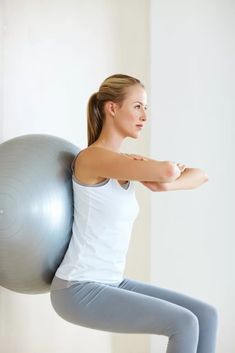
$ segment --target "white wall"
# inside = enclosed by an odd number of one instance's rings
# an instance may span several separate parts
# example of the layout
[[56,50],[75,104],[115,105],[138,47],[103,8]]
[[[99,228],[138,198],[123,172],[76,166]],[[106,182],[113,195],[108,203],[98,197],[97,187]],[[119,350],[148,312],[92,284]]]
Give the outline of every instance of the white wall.
[[48,134],[55,132],[61,136],[66,137],[85,146],[86,137],[84,131],[86,125],[85,112],[86,108],[85,103],[92,90],[98,89],[98,85],[105,75],[113,72],[117,67],[118,60],[117,55],[118,50],[116,42],[118,26],[115,16],[115,5],[106,0],[100,0],[99,5],[94,6],[92,1],[61,1],[53,1],[43,2],[36,0],[31,2],[24,0],[20,2],[12,0],[6,1],[5,12],[6,37],[5,58],[5,70],[6,80],[4,88],[5,98],[5,115],[4,138],[7,139],[13,136],[30,132],[33,133],[47,130]]
[[[55,135],[66,139],[82,148],[87,147],[86,114],[86,106],[89,96],[98,89],[103,79],[114,73],[126,73],[140,78],[144,83],[148,84],[148,71],[147,64],[148,54],[147,27],[148,1],[139,1],[137,7],[133,0],[120,1],[100,0],[95,2],[91,0],[48,1],[6,0],[1,2],[0,12],[3,16],[4,28],[4,83],[3,120],[0,125],[4,128],[1,142],[22,134],[42,133]],[[48,294],[30,296],[12,292],[0,287],[0,332],[1,348],[4,353],[39,353],[43,352],[70,353],[77,351],[84,353],[130,352],[129,348],[131,344],[136,353],[147,351],[150,338],[146,335],[115,335],[70,324],[61,319],[52,309]],[[149,276],[149,231],[143,239],[142,235],[146,230],[145,225],[150,223],[149,214],[149,192],[140,186],[136,191],[142,211],[134,227],[128,259],[126,274],[144,280]],[[148,128],[137,141],[125,141],[124,151],[140,152],[148,154]],[[135,263],[138,257],[139,271]],[[144,249],[144,256],[140,256]]]
[[[208,173],[209,182],[198,189],[165,193],[151,194],[151,281],[157,285],[182,292],[210,303],[217,307],[219,314],[219,331],[217,353],[235,352],[234,330],[235,318],[235,308],[234,304],[235,288],[233,270],[235,266],[234,253],[234,209],[232,201],[235,195],[234,181],[235,175],[233,152],[235,148],[234,136],[235,130],[235,72],[234,68],[235,56],[235,2],[227,0],[206,0],[190,1],[182,0],[156,1],[152,0],[151,5],[151,69],[151,147],[150,152],[153,157],[186,163],[188,166],[201,168]],[[165,337],[151,336],[151,352],[165,353],[167,341]]]

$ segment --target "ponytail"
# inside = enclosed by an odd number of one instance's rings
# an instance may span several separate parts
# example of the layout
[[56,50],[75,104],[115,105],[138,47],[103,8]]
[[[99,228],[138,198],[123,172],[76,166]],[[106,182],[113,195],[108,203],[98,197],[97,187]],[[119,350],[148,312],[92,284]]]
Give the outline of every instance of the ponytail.
[[97,97],[97,92],[93,94],[92,94],[90,98],[89,99],[87,109],[87,120],[88,142],[88,146],[95,142],[99,136],[101,132],[103,124],[103,119],[100,110]]

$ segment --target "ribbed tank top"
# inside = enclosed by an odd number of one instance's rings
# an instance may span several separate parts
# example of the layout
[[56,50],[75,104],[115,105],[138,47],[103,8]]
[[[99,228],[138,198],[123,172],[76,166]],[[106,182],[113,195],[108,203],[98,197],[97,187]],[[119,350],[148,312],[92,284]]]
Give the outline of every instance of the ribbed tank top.
[[92,185],[81,183],[76,177],[74,173],[74,162],[78,154],[74,159],[72,165],[72,180],[74,199],[74,214],[71,239],[68,248],[62,261],[56,272],[55,277],[67,281],[95,281],[113,284],[122,281],[124,268],[133,225],[139,211],[139,206],[135,194],[135,188],[134,181],[129,181],[125,184],[121,186],[117,179],[107,179],[98,184]]

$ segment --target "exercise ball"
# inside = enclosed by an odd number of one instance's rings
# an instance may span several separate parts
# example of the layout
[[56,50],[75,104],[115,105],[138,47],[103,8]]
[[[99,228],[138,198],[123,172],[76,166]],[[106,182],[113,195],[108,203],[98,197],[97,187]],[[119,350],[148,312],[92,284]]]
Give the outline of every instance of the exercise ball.
[[55,273],[65,254],[72,234],[73,208],[72,172],[71,167],[72,161],[79,151],[75,145],[61,138],[55,136],[42,134],[32,134],[17,137],[6,141],[0,145],[0,285],[6,288],[21,293],[32,294],[47,293],[50,289],[50,285]]

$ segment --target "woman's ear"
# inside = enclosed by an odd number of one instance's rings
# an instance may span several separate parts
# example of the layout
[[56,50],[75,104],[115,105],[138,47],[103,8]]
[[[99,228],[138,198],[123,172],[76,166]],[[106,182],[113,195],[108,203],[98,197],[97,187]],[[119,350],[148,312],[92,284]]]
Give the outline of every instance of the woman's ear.
[[105,109],[106,113],[110,114],[111,116],[115,116],[117,107],[116,103],[115,103],[111,101],[107,101],[106,103],[105,101]]

